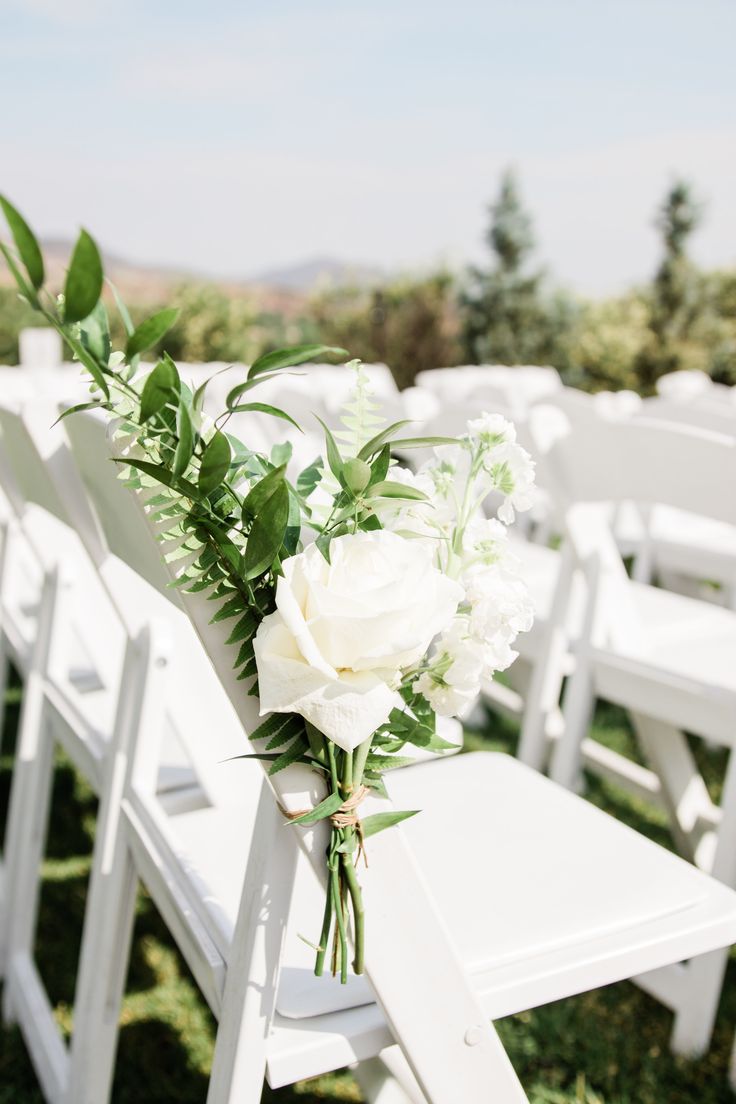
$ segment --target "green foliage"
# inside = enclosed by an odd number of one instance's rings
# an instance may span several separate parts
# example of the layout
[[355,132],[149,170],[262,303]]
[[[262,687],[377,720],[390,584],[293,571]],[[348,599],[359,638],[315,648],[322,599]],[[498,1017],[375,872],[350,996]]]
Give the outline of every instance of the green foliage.
[[528,364],[553,364],[563,356],[564,341],[573,323],[575,310],[572,301],[561,295],[549,296],[545,290],[543,271],[528,271],[528,261],[534,245],[531,220],[522,207],[514,174],[509,170],[504,173],[498,198],[490,207],[491,223],[485,238],[494,258],[492,267],[486,270],[475,267],[469,270],[466,288],[462,291],[463,333],[466,358],[473,363]]
[[650,299],[649,338],[637,359],[637,372],[641,389],[646,393],[652,391],[659,376],[686,367],[687,356],[684,347],[707,309],[703,281],[686,254],[688,240],[701,221],[701,209],[693,199],[689,185],[683,181],[676,181],[669,191],[657,215],[656,224],[662,236],[664,255],[653,282]]
[[380,288],[337,288],[318,295],[309,302],[303,325],[306,332],[317,332],[327,341],[350,348],[351,352],[366,363],[388,363],[400,389],[411,386],[418,371],[460,363],[459,324],[454,280],[447,272],[416,279],[405,277],[390,281]]
[[101,258],[95,242],[86,231],[81,230],[72,254],[67,273],[64,289],[64,322],[68,324],[82,321],[92,314],[101,296],[103,284],[103,272]]

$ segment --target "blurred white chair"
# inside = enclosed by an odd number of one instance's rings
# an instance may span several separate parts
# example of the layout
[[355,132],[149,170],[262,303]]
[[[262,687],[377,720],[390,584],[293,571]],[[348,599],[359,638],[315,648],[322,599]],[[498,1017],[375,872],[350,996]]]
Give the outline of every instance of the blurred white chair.
[[693,400],[703,396],[711,389],[712,382],[707,373],[699,370],[679,370],[662,375],[656,382],[657,394],[668,400],[681,403],[689,403]]
[[[129,932],[106,922],[113,916],[129,917],[136,879],[142,879],[171,929],[220,1023],[209,1101],[259,1102],[264,1074],[273,1087],[378,1055],[397,1040],[409,1064],[392,1051],[387,1058],[409,1101],[481,1103],[490,1097],[507,1104],[526,1099],[488,1020],[703,951],[736,937],[736,895],[508,757],[481,753],[406,768],[391,779],[391,795],[403,805],[426,808],[410,827],[371,840],[371,868],[363,874],[368,916],[367,976],[342,988],[312,977],[310,953],[295,932],[321,913],[319,886],[324,877],[325,825],[308,830],[285,826],[269,787],[288,811],[316,804],[323,796],[316,774],[303,767],[288,767],[264,787],[256,815],[243,799],[171,818],[163,815],[152,794],[150,751],[134,740],[127,745],[119,824],[98,839],[79,990],[88,1011],[71,1080],[74,1104],[103,1104],[110,1081],[117,1013],[127,960]],[[258,723],[258,704],[236,679],[222,621],[213,623],[206,595],[178,592],[246,733]],[[112,547],[125,556],[127,523],[109,510],[105,527]],[[255,765],[234,764],[222,770],[222,784],[238,794]],[[96,452],[84,461],[78,439],[76,455],[91,473],[105,471]],[[144,635],[135,650],[150,673],[150,643]],[[156,521],[147,516],[151,549],[155,549]],[[296,863],[296,839],[309,863]],[[483,878],[473,877],[479,856],[483,856]],[[143,511],[139,495],[130,502]]]
[[[675,841],[686,856],[730,886],[736,884],[736,760],[730,756],[720,809],[710,799],[684,734],[689,732],[732,748],[736,710],[736,613],[628,580],[611,531],[611,504],[634,500],[645,505],[662,504],[736,525],[736,497],[728,490],[736,485],[736,440],[641,420],[623,423],[602,419],[597,426],[581,427],[556,443],[550,457],[576,504],[567,512],[568,549],[586,576],[587,596],[583,630],[574,646],[575,666],[563,699],[564,728],[552,757],[551,776],[565,786],[577,786],[583,745],[596,696],[629,709],[650,770],[602,748],[595,767],[638,795],[657,800],[668,812]],[[676,1011],[673,1047],[677,1052],[700,1053],[709,1045],[727,955],[717,954],[646,980],[644,986]],[[550,648],[550,662],[559,679],[559,660]]]

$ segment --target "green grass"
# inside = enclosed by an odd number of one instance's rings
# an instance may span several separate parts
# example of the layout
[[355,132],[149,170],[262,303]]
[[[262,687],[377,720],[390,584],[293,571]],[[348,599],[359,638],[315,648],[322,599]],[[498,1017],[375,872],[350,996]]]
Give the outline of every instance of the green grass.
[[[622,983],[511,1017],[497,1024],[505,1046],[533,1104],[734,1104],[727,1082],[727,1066],[736,1018],[736,974],[731,964],[711,1052],[697,1063],[673,1058],[667,1049],[672,1015],[630,983]],[[138,905],[132,957],[121,1018],[121,1030],[113,1098],[116,1104],[200,1104],[205,1101],[216,1026],[181,956],[148,898],[141,894]],[[61,757],[56,772],[39,919],[37,956],[64,1032],[71,1031],[74,984],[96,810],[95,797]],[[0,1104],[41,1104],[42,1098],[18,1030],[0,1030]],[[661,813],[604,783],[589,779],[589,798],[658,842],[670,845]],[[348,1070],[276,1091],[264,1090],[263,1101],[281,1104],[317,1104],[324,1101],[361,1101],[361,1094]],[[468,747],[514,750],[516,732],[513,724],[488,715],[487,722],[467,733]],[[596,714],[596,736],[610,746],[631,752],[634,744],[624,714],[602,704]],[[17,720],[19,693],[16,687],[9,692],[7,746],[0,764],[0,820],[4,821],[12,759],[12,736]],[[715,795],[723,773],[723,756],[700,749],[697,755]]]

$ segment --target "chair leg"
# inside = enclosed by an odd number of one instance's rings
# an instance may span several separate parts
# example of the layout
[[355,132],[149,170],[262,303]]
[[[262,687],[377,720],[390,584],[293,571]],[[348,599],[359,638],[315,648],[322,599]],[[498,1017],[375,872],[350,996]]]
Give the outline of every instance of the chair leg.
[[43,693],[38,675],[33,674],[26,688],[18,751],[12,780],[6,840],[4,912],[0,933],[0,962],[8,978],[4,989],[2,1014],[6,1022],[13,1022],[13,989],[11,964],[16,956],[31,955],[34,939],[40,887],[40,872],[47,830],[49,805],[53,775],[53,741],[43,716]]
[[414,1082],[417,1091],[409,1096],[387,1065],[382,1056],[360,1062],[353,1068],[353,1073],[367,1104],[426,1104],[426,1098],[417,1085],[407,1064],[407,1071]]
[[729,955],[729,947],[701,955],[691,961],[687,967],[687,998],[676,1012],[670,1047],[674,1054],[695,1058],[704,1054],[709,1049]]
[[563,700],[563,730],[552,756],[550,774],[553,780],[571,790],[577,790],[580,782],[582,755],[582,743],[588,731],[594,704],[594,685],[592,667],[586,656],[577,655],[574,673],[567,684]]
[[119,1016],[129,961],[138,881],[123,831],[118,833],[112,861],[106,862],[105,833],[101,837],[100,856],[93,869],[86,915],[74,1007],[73,1032],[71,1044],[67,1104],[103,1104],[110,1099],[119,1031]]
[[2,747],[2,740],[7,709],[6,702],[6,696],[9,678],[10,662],[4,644],[3,635],[0,630],[0,750]]
[[233,939],[233,949],[227,971],[207,1104],[260,1104],[266,1067],[268,1035],[274,1012],[279,980],[283,942],[296,870],[297,846],[293,833],[284,831],[283,820],[268,784],[264,779],[257,812],[240,906]]

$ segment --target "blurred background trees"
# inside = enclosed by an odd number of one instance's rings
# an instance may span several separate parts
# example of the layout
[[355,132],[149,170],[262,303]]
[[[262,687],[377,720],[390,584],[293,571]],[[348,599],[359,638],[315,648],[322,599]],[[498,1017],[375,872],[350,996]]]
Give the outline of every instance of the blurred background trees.
[[[705,214],[687,181],[674,180],[657,211],[655,223],[661,236],[661,260],[649,284],[603,300],[589,300],[554,285],[548,273],[534,261],[535,243],[532,218],[523,205],[516,176],[507,169],[490,208],[485,238],[489,254],[488,263],[457,274],[444,270],[359,283],[328,285],[305,294],[247,285],[141,280],[120,286],[134,319],[158,305],[176,303],[181,309],[180,319],[165,340],[168,349],[178,361],[250,362],[263,350],[314,339],[344,347],[365,361],[389,364],[401,388],[412,384],[417,371],[463,363],[552,364],[567,383],[588,390],[631,388],[648,394],[661,374],[682,368],[701,369],[718,381],[736,385],[736,271],[700,271],[689,256],[689,245]],[[0,363],[17,363],[19,330],[39,321],[8,286],[0,285]]]
[[577,312],[575,302],[561,292],[547,293],[544,269],[533,269],[529,263],[535,245],[531,218],[523,208],[515,175],[510,169],[502,175],[499,195],[490,208],[491,220],[485,238],[491,254],[491,268],[470,267],[465,286],[460,295],[460,307],[463,323],[463,344],[466,361],[470,363],[523,364],[547,364],[564,358],[563,349]]

